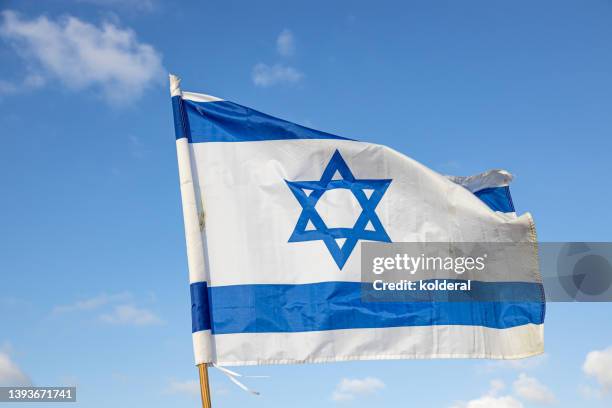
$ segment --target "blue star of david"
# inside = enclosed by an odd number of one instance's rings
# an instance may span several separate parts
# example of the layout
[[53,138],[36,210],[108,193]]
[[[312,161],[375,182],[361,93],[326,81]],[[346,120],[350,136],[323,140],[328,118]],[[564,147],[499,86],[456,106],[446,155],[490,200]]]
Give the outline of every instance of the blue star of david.
[[[323,172],[320,181],[285,181],[301,206],[302,210],[294,230],[288,242],[298,242],[322,240],[339,268],[342,269],[359,240],[391,242],[390,238],[386,232],[375,211],[376,207],[382,198],[392,180],[388,179],[373,180],[369,179],[356,179],[337,149]],[[326,191],[334,189],[346,189],[351,191],[361,206],[362,211],[352,228],[328,228],[314,207]],[[332,179],[337,171],[343,179]],[[336,239],[346,239],[340,246]],[[310,221],[314,229],[307,230]],[[370,196],[363,190],[371,191]]]

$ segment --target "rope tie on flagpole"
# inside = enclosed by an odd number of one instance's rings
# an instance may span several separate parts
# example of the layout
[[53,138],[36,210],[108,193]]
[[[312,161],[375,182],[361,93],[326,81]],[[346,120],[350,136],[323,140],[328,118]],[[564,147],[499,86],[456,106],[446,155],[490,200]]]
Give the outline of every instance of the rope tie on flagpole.
[[249,388],[237,379],[236,377],[253,378],[269,378],[269,376],[251,376],[243,375],[216,364],[212,362],[212,366],[219,370],[222,373],[231,381],[241,389],[254,395],[260,395],[260,392],[253,390]]

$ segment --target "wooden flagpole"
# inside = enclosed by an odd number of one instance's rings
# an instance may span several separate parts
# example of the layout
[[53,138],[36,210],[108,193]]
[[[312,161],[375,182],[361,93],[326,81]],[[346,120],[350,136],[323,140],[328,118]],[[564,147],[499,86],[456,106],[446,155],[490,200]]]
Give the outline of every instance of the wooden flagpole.
[[[169,76],[171,98],[178,97],[179,102],[176,106],[173,104],[175,123],[181,124],[175,127],[177,142],[177,154],[183,211],[185,226],[185,231],[187,247],[187,254],[190,276],[204,267],[205,263],[203,258],[204,254],[201,234],[202,228],[200,222],[195,193],[193,187],[193,178],[191,170],[190,155],[186,137],[185,129],[183,121],[185,120],[182,105],[182,92],[180,88],[180,78],[171,74]],[[199,375],[202,404],[202,408],[211,408],[211,402],[207,364],[198,364],[199,370]],[[184,143],[179,143],[180,138]]]
[[202,404],[202,408],[211,408],[211,400],[209,382],[207,364],[199,364],[198,366],[199,370],[200,388]]

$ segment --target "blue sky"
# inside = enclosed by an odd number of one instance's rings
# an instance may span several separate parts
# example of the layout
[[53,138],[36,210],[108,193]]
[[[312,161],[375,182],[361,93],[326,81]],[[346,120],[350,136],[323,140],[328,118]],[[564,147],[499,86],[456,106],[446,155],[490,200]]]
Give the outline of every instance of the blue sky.
[[[38,385],[78,384],[80,407],[198,407],[191,347],[188,282],[167,72],[181,75],[184,89],[213,94],[289,120],[334,133],[392,146],[440,172],[465,175],[501,167],[516,175],[512,193],[519,212],[533,212],[541,241],[610,241],[609,185],[612,99],[612,3],[608,1],[423,1],[374,3],[362,1],[308,2],[199,2],[150,0],[4,1],[0,35],[1,223],[0,248],[0,382],[31,382]],[[513,364],[481,361],[402,361],[345,363],[321,365],[248,367],[239,372],[272,377],[247,381],[264,395],[256,398],[238,389],[214,369],[211,373],[215,406],[390,406],[394,404],[434,407],[510,407],[606,407],[612,402],[612,329],[609,304],[549,304],[546,326],[546,356]],[[354,398],[336,402],[334,392]]]

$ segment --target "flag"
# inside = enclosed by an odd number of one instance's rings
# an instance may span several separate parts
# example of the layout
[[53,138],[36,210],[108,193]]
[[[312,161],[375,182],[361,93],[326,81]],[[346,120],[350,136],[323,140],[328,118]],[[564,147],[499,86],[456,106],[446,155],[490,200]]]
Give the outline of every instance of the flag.
[[[517,217],[509,192],[510,174],[500,169],[469,177],[444,176],[402,154],[382,145],[349,139],[288,122],[238,104],[207,95],[180,91],[178,78],[171,76],[171,90],[187,248],[192,308],[192,332],[196,364],[215,363],[221,366],[419,358],[521,358],[543,353],[544,302],[470,302],[364,303],[360,296],[360,243],[370,242],[536,242],[534,222],[528,213]],[[535,273],[523,283],[541,289],[541,279]]]

